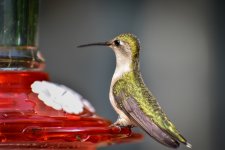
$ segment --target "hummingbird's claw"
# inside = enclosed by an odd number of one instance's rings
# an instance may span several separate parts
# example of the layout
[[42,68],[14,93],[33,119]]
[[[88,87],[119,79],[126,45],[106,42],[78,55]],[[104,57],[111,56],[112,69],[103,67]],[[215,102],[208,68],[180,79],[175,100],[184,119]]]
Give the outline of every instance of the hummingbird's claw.
[[136,126],[134,125],[129,125],[126,127],[130,128],[134,128]]
[[121,130],[121,126],[114,124],[112,124],[108,127],[111,128],[113,130],[118,130],[116,131],[121,132],[122,128]]

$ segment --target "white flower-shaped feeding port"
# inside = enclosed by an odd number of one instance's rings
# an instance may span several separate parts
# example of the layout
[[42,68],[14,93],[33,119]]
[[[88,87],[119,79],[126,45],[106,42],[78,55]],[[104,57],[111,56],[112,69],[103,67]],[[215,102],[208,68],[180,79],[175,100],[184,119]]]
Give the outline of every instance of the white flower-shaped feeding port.
[[45,104],[50,107],[51,107],[56,110],[62,110],[70,114],[78,114],[83,112],[85,106],[89,111],[94,112],[96,112],[95,111],[94,107],[90,104],[90,102],[85,99],[79,94],[71,89],[63,85],[61,85],[46,81],[35,81],[31,86],[32,92],[38,94],[38,98]]

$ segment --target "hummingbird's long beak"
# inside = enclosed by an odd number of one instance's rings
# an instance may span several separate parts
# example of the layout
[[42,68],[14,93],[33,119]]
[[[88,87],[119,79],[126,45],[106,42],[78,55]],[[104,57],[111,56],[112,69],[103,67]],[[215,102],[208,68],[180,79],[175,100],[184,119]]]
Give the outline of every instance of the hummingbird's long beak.
[[111,43],[107,41],[108,42],[100,42],[87,44],[76,46],[79,48],[91,46],[110,46],[111,44]]

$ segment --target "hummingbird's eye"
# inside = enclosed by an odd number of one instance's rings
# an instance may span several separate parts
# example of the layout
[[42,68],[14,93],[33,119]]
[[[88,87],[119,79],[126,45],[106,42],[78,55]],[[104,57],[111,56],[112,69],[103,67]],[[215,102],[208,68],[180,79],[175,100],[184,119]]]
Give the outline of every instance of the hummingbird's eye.
[[117,47],[121,45],[121,42],[119,40],[115,40],[114,43],[116,47],[117,45]]

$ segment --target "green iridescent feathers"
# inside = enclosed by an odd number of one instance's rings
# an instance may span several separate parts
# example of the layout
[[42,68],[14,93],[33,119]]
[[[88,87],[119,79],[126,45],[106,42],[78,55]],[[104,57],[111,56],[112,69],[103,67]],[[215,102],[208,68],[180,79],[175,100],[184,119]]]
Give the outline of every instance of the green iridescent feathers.
[[124,101],[126,101],[129,97],[133,97],[137,102],[137,103],[142,111],[158,126],[164,131],[168,133],[168,134],[182,143],[186,143],[186,141],[180,134],[175,127],[167,117],[166,115],[158,104],[155,97],[152,94],[145,85],[139,73],[138,74],[134,72],[129,72],[127,73],[126,73],[114,84],[113,89],[113,93],[115,97],[119,96],[120,92],[124,92],[125,97]]

